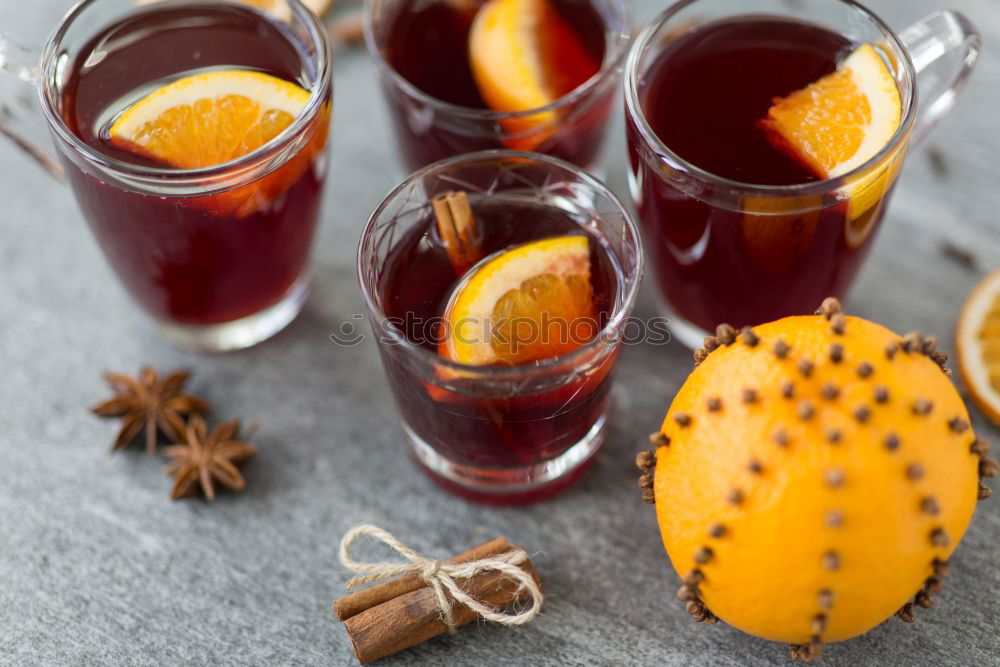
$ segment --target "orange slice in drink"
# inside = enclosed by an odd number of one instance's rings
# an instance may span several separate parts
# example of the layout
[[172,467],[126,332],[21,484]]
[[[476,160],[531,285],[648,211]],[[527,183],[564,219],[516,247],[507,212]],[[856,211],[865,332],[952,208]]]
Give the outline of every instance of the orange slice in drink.
[[[578,36],[547,0],[487,0],[475,17],[469,39],[470,64],[480,93],[491,109],[501,112],[527,111],[547,106],[583,83],[599,70],[600,64],[589,54]],[[503,120],[502,125],[505,130],[516,135],[506,142],[509,148],[533,150],[550,135],[558,118],[558,112],[551,110],[520,118]]]
[[[264,145],[286,129],[303,110],[309,99],[309,93],[293,83],[255,71],[221,70],[188,76],[156,89],[123,112],[110,128],[110,140],[115,146],[178,169],[191,169],[219,165],[247,154]],[[325,146],[327,109],[318,116],[320,125],[309,145],[275,171],[256,181],[227,192],[199,198],[199,204],[221,214],[241,217],[267,208],[308,169],[314,157]]]
[[309,93],[293,83],[255,71],[223,70],[188,76],[161,87],[140,100],[119,116],[110,129],[110,140],[117,146],[179,169],[190,169],[218,165],[249,153],[271,140],[292,123],[308,102]]
[[[871,44],[862,44],[843,61],[837,71],[784,98],[776,99],[761,125],[771,140],[821,178],[834,178],[845,174],[869,161],[887,145],[897,130],[901,121],[902,107],[898,88],[887,64]],[[870,232],[871,226],[853,223],[879,203],[894,181],[901,161],[894,154],[849,187],[848,239],[856,247]]]
[[452,294],[445,311],[447,338],[439,348],[441,356],[466,365],[517,364],[528,363],[566,353],[591,340],[597,333],[590,279],[590,252],[588,239],[583,236],[569,235],[532,242],[502,251],[486,259],[469,273]]
[[901,117],[901,102],[897,86],[885,62],[871,45],[865,43],[846,58],[837,71],[784,98],[776,100],[762,124],[772,137],[812,171],[825,178],[836,177],[848,172],[875,156],[889,141],[898,128]]

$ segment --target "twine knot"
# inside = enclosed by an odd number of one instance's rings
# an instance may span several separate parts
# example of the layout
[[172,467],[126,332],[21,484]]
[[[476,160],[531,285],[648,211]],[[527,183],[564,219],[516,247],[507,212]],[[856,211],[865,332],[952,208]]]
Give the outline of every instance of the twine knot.
[[[359,575],[346,582],[350,590],[372,582],[408,575],[415,575],[426,581],[435,593],[442,620],[452,634],[456,628],[453,616],[453,601],[466,606],[484,619],[507,625],[519,625],[532,621],[540,612],[543,596],[533,576],[517,565],[528,560],[526,553],[519,549],[478,560],[455,564],[429,558],[404,545],[390,533],[374,525],[364,524],[352,529],[342,538],[339,549],[339,559],[342,565]],[[468,579],[488,570],[498,571],[519,585],[518,590],[527,590],[532,598],[531,605],[522,611],[509,614],[482,603],[466,593],[456,584],[456,579]],[[357,562],[350,557],[349,549],[356,540],[364,535],[382,542],[402,556],[408,563],[383,562],[375,563]]]

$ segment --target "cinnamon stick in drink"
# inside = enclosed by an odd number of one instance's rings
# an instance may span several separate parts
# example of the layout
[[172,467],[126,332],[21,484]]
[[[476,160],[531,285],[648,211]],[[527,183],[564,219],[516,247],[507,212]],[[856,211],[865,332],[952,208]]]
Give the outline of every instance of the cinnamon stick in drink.
[[476,228],[476,223],[466,192],[460,191],[445,193],[434,198],[432,202],[437,230],[457,275],[461,276],[483,256],[479,245],[479,234]]

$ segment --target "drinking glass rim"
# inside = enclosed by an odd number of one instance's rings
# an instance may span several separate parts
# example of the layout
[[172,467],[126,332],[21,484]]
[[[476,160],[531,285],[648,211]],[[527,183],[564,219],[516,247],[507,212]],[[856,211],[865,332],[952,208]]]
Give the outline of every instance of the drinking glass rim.
[[[60,138],[88,161],[110,171],[141,179],[149,176],[157,183],[169,182],[173,184],[208,179],[271,157],[288,146],[313,119],[325,100],[326,90],[332,86],[331,78],[332,66],[329,45],[318,17],[298,0],[286,0],[295,17],[308,27],[310,38],[317,50],[316,57],[319,62],[314,80],[309,90],[309,99],[303,109],[288,127],[267,142],[251,152],[220,164],[190,169],[154,167],[127,162],[97,151],[81,139],[66,125],[65,121],[52,105],[50,83],[56,67],[57,48],[80,13],[99,0],[80,0],[67,11],[46,42],[38,70],[37,90],[44,115],[48,124]],[[249,5],[242,5],[252,11],[261,11]]]
[[[489,375],[491,379],[527,375],[548,371],[576,360],[601,343],[605,336],[615,331],[634,307],[642,280],[645,258],[638,224],[615,193],[603,183],[589,173],[573,164],[555,157],[533,152],[504,149],[489,149],[450,157],[430,164],[412,173],[390,191],[375,209],[362,231],[357,254],[357,273],[364,302],[370,313],[379,320],[381,330],[391,335],[395,344],[429,363],[460,371],[466,376],[478,376]],[[583,183],[609,198],[615,209],[622,217],[634,241],[636,260],[633,280],[628,285],[628,275],[623,275],[622,298],[604,326],[592,340],[569,352],[528,364],[519,364],[508,366],[475,366],[452,361],[409,341],[403,332],[393,327],[381,327],[388,317],[377,301],[377,296],[368,290],[364,257],[365,242],[374,236],[374,229],[381,215],[394,198],[433,171],[449,167],[462,162],[477,162],[499,158],[519,158],[543,163],[566,170]]]
[[[364,0],[363,23],[366,46],[381,73],[412,97],[428,105],[453,115],[484,120],[499,120],[516,119],[556,110],[571,104],[586,96],[611,76],[627,55],[631,35],[623,30],[614,31],[614,47],[610,57],[606,54],[600,70],[578,86],[547,105],[526,110],[501,112],[451,103],[429,94],[413,84],[399,73],[386,59],[376,44],[372,6],[373,0]],[[631,8],[626,0],[612,0],[622,12],[623,26],[626,28],[631,25]]]
[[678,0],[658,15],[643,28],[632,44],[626,59],[624,78],[625,97],[627,113],[635,122],[644,140],[655,148],[667,160],[671,167],[712,187],[723,188],[762,197],[816,196],[840,189],[859,178],[896,151],[909,135],[916,118],[918,91],[915,81],[916,73],[908,51],[897,35],[880,17],[856,0],[832,0],[861,12],[878,28],[901,56],[900,60],[908,87],[909,97],[904,95],[906,106],[899,125],[891,138],[879,152],[861,164],[842,175],[813,182],[788,185],[772,185],[748,183],[719,176],[696,165],[682,157],[671,149],[658,137],[649,124],[638,98],[638,69],[640,56],[650,42],[655,32],[680,11],[701,0]]

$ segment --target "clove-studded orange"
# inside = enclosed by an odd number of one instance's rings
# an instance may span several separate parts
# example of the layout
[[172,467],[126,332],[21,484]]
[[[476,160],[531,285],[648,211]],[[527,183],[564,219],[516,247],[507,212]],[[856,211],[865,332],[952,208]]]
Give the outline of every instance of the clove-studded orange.
[[697,621],[723,621],[755,636],[791,644],[793,658],[812,659],[819,655],[823,644],[858,636],[895,614],[912,621],[916,606],[930,607],[950,557],[966,530],[978,499],[990,494],[979,478],[994,475],[997,466],[986,458],[987,448],[973,433],[966,408],[946,372],[935,340],[915,334],[900,336],[873,322],[842,314],[838,301],[828,298],[816,316],[791,317],[738,332],[724,324],[696,355],[696,367],[672,402],[660,431],[651,436],[656,452],[642,452],[636,462],[646,471],[640,482],[647,500],[654,501],[663,542],[683,585],[678,594]]

